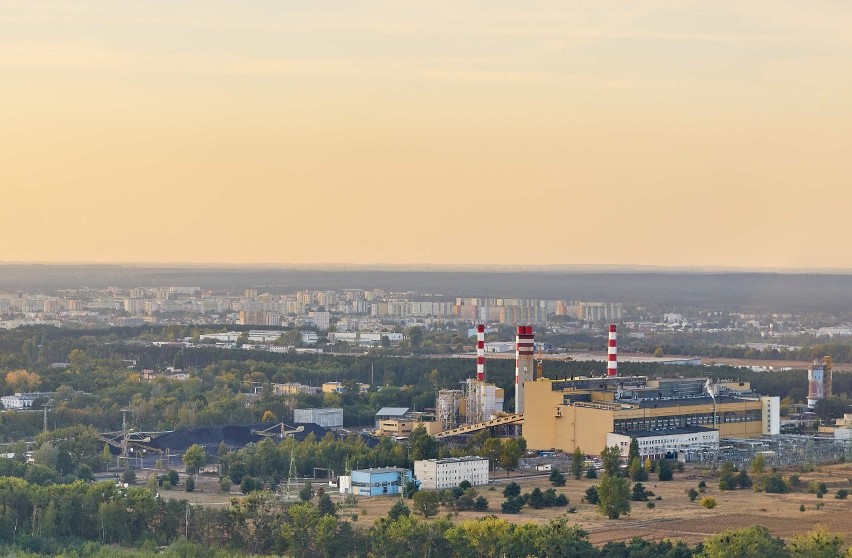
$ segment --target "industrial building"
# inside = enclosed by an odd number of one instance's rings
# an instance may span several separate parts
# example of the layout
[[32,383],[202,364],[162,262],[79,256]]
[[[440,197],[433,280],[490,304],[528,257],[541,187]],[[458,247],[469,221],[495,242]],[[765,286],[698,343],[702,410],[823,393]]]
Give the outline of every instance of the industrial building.
[[300,424],[315,424],[327,428],[337,428],[343,426],[343,408],[310,408],[308,409],[294,409],[294,422]]
[[489,481],[489,460],[483,457],[473,456],[466,457],[420,460],[414,462],[414,476],[420,483],[420,489],[440,489],[456,487],[463,481],[467,481],[474,486],[486,485]]
[[608,433],[606,439],[606,447],[618,446],[621,450],[622,456],[626,458],[629,454],[629,449],[633,438],[638,442],[640,458],[644,461],[647,457],[653,460],[662,459],[672,459],[676,458],[689,461],[692,453],[706,449],[715,450],[719,444],[719,431],[711,428],[696,426],[694,427],[682,428],[654,431],[633,431],[629,433]]
[[779,432],[778,398],[761,398],[751,392],[748,383],[724,384],[713,387],[703,378],[649,379],[644,376],[605,376],[560,380],[538,379],[525,385],[526,410],[524,414],[524,435],[531,449],[558,449],[569,453],[578,447],[589,454],[596,454],[607,445],[610,433],[632,437],[657,433],[663,436],[676,434],[678,430],[702,427],[718,430],[719,437],[749,438]]
[[409,469],[391,467],[352,470],[350,475],[340,476],[340,493],[349,493],[361,496],[372,496],[390,494],[400,494],[404,485],[409,481],[413,480],[412,473]]

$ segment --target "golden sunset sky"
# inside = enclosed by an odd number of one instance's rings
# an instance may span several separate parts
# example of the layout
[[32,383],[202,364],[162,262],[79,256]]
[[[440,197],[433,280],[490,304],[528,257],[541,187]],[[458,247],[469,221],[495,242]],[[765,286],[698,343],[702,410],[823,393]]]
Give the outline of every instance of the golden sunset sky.
[[494,264],[522,265],[589,264],[803,268],[852,268],[852,244],[848,217],[852,204],[852,1],[500,1],[237,1],[3,0],[0,4],[0,261],[217,263]]

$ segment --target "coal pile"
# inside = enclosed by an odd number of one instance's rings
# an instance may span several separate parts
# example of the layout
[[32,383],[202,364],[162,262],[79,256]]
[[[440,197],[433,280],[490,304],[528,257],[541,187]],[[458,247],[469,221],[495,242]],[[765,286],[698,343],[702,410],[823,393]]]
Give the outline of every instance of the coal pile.
[[[259,443],[267,437],[277,444],[281,439],[275,436],[264,436],[251,432],[265,430],[274,427],[276,423],[272,422],[246,425],[229,425],[186,428],[163,434],[146,443],[147,447],[164,451],[183,453],[193,444],[197,444],[205,448],[210,455],[217,455],[219,444],[223,443],[232,450],[241,448],[250,443]],[[289,431],[301,426],[305,427],[303,431],[291,435],[299,442],[303,441],[308,435],[314,434],[319,440],[329,431],[315,424],[296,424],[286,426]]]

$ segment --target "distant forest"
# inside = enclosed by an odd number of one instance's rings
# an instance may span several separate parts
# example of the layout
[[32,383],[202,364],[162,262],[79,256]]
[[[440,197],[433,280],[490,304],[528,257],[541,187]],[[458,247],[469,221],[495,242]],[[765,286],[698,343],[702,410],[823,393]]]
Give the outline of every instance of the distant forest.
[[634,305],[690,306],[778,312],[827,312],[836,315],[852,311],[852,274],[712,273],[642,272],[495,271],[405,270],[328,269],[175,267],[143,267],[115,265],[62,265],[0,264],[0,291],[54,292],[60,289],[85,287],[200,286],[204,288],[241,290],[250,287],[257,287],[274,294],[304,289],[377,288],[396,291],[413,291],[451,296],[479,296],[616,301]]

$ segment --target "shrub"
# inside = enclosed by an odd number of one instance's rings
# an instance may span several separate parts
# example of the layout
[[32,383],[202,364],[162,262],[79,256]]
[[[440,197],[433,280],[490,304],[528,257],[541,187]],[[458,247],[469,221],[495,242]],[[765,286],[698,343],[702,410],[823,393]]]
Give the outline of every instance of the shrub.
[[591,466],[587,469],[586,474],[586,478],[591,479],[596,479],[598,476],[596,469],[592,466]]
[[805,505],[803,503],[801,506],[800,504],[799,510],[800,512],[804,512],[806,509]]
[[552,485],[556,487],[562,487],[566,485],[566,479],[564,475],[557,469],[553,468],[550,475],[549,479]]
[[646,507],[650,509],[654,509],[655,508],[655,504],[653,501],[649,501],[646,503]]
[[706,488],[706,482],[702,480],[698,483],[698,487],[699,489],[704,488]]
[[482,496],[478,496],[474,502],[473,510],[481,512],[488,510],[488,500]]
[[789,491],[789,487],[780,474],[772,474],[760,478],[757,485],[757,490],[769,493],[786,493]]
[[819,510],[825,505],[824,502],[820,502],[815,505],[816,509]]
[[229,493],[232,485],[230,478],[226,477],[222,477],[219,482],[219,488],[222,493]]
[[177,486],[179,483],[179,475],[177,471],[173,469],[170,469],[167,473],[169,481],[170,482],[172,486]]
[[702,506],[708,509],[712,509],[716,507],[717,504],[715,498],[711,497],[704,497],[700,502]]
[[599,503],[599,497],[598,490],[596,486],[590,486],[585,492],[585,501],[591,504],[595,505]]
[[515,514],[519,513],[525,504],[523,498],[515,496],[507,498],[501,505],[501,509],[502,513],[511,514]]
[[576,513],[577,512],[577,508],[576,506],[572,506],[567,509],[567,513],[572,514]]
[[822,499],[824,497],[824,493],[820,492],[819,491],[816,495],[816,496],[818,499]]
[[793,474],[789,476],[789,483],[792,488],[796,488],[800,486],[801,483],[800,476],[796,474]]
[[694,488],[690,488],[687,492],[690,501],[693,502],[698,498],[699,492]]
[[824,482],[820,482],[815,480],[811,480],[808,485],[808,492],[818,494],[823,494],[827,493],[827,488]]
[[185,484],[185,488],[186,492],[194,492],[195,488],[195,481],[191,476],[186,478]]
[[673,476],[671,464],[667,460],[663,460],[659,462],[658,473],[658,479],[661,481],[669,481],[673,480]]
[[520,495],[521,491],[520,486],[515,482],[511,482],[504,488],[503,492],[503,496],[507,498],[516,497]]
[[835,494],[835,498],[838,499],[845,499],[848,497],[849,491],[848,489],[838,489]]

